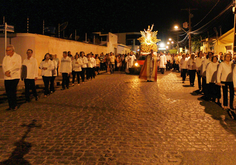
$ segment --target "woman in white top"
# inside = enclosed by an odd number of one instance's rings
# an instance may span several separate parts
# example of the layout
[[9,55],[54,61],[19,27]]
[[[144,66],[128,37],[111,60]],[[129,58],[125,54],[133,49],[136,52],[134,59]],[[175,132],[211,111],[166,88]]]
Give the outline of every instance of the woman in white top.
[[[225,110],[231,108],[229,109],[234,109],[233,105],[234,95],[233,75],[232,73],[234,64],[231,62],[232,58],[231,54],[226,54],[224,57],[224,62],[220,63],[217,74],[217,84],[223,88],[223,105]],[[230,107],[228,107],[228,87],[230,91]]]
[[216,84],[217,80],[217,72],[219,65],[217,56],[213,56],[211,62],[207,65],[206,72],[206,81],[208,92],[207,91],[208,95],[208,99],[212,99],[215,103],[217,98],[217,104],[220,105],[222,104],[220,104],[221,92],[221,88],[220,86]]
[[204,94],[204,96],[202,96],[202,99],[206,100],[207,101],[208,101],[208,97],[207,99],[208,93],[207,93],[208,91],[206,81],[206,68],[207,66],[211,61],[213,54],[212,52],[208,52],[208,56],[207,54],[206,57],[202,62],[201,68],[202,84],[202,91]]
[[181,74],[182,80],[182,82],[183,84],[186,78],[187,70],[187,66],[188,60],[186,58],[186,54],[184,54],[183,53],[182,58],[180,61]]
[[44,57],[43,61],[40,63],[40,67],[39,68],[43,71],[41,72],[45,88],[44,89],[44,97],[47,97],[48,94],[50,94],[49,89],[48,90],[50,80],[52,76],[52,74],[53,66],[54,66],[52,61],[50,59],[50,55],[48,52]]
[[82,78],[82,67],[83,63],[81,59],[78,54],[76,54],[72,62],[72,68],[73,72],[72,85],[74,86],[75,77],[77,76],[77,80],[79,86],[80,84],[80,75]]

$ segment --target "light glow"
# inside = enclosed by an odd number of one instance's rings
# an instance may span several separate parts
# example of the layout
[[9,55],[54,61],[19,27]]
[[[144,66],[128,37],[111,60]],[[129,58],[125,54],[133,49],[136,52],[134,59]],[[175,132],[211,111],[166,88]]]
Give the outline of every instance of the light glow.
[[165,47],[165,44],[164,43],[160,43],[160,47],[163,48]]
[[134,65],[137,67],[140,65],[136,62]]
[[175,24],[174,29],[178,30],[180,28],[176,25]]

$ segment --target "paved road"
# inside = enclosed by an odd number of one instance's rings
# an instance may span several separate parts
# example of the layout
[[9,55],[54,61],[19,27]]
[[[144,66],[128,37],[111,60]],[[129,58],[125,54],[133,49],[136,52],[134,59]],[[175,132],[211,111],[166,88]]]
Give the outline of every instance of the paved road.
[[0,164],[12,162],[20,162],[24,164],[67,164],[100,165],[104,164],[115,165],[128,165],[132,164],[137,165],[166,164],[164,165],[199,164],[205,164],[234,165],[236,161],[236,122],[230,119],[224,111],[218,106],[211,102],[207,102],[197,99],[201,96],[197,96],[190,94],[198,88],[194,87],[188,87],[188,83],[182,84],[179,74],[168,72],[163,75],[158,74],[158,82],[146,82],[133,75],[120,74],[106,75],[100,75],[96,79],[63,91],[58,90],[52,95],[47,98],[41,98],[38,102],[34,101],[24,104],[16,111],[5,111],[5,106],[0,106]]

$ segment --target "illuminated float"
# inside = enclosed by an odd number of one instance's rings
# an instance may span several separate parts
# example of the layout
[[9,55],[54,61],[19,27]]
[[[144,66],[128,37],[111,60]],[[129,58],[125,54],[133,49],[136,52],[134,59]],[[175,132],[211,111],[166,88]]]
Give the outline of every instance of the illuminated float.
[[142,55],[146,55],[150,53],[151,52],[151,48],[154,52],[157,52],[158,50],[157,42],[162,41],[159,39],[157,39],[157,35],[158,31],[154,31],[152,32],[154,24],[153,24],[151,28],[150,27],[149,25],[147,30],[144,29],[144,31],[140,31],[140,32],[142,36],[139,38],[138,39],[141,44],[140,49],[140,51]]

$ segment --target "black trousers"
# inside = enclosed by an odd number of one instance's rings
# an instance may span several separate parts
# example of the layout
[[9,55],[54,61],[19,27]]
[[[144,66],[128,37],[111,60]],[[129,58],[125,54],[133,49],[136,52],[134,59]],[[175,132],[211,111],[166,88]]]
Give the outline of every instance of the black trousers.
[[52,76],[50,80],[50,90],[51,92],[55,92],[54,81],[55,83],[55,76]]
[[88,80],[93,78],[93,68],[87,68],[86,71],[86,79]]
[[200,75],[200,71],[197,71],[198,83],[199,92],[202,88],[202,76]]
[[96,75],[95,72],[96,68],[94,66],[92,69],[92,76],[94,79]]
[[187,72],[187,69],[181,69],[181,76],[183,81],[185,81]]
[[30,101],[30,89],[31,89],[34,96],[35,97],[37,97],[37,95],[35,83],[35,79],[24,79],[25,89],[25,93],[26,101]]
[[230,107],[233,107],[234,95],[234,87],[233,82],[220,82],[225,85],[221,88],[223,88],[223,104],[224,106],[228,106],[228,87],[230,91]]
[[163,75],[164,73],[164,68],[160,68],[160,71]]
[[19,82],[19,79],[15,79],[13,80],[5,80],[4,83],[7,96],[8,100],[9,108],[10,108],[14,109],[17,105],[17,96],[16,94],[17,90],[17,86]]
[[79,85],[80,83],[80,75],[82,79],[82,71],[74,71],[73,74],[72,82],[74,85],[75,78],[77,75],[77,81]]
[[221,97],[221,86],[217,85],[214,83],[209,83],[209,97],[214,99],[215,101],[216,98],[220,99]]
[[202,77],[202,91],[204,94],[204,96],[206,92],[207,94],[207,89],[206,85],[207,87],[206,82],[206,77],[204,77],[206,76]]
[[51,77],[42,76],[45,88],[44,89],[44,95],[46,95],[50,94],[49,89],[49,83],[51,79]]
[[196,73],[196,70],[189,70],[189,75],[190,85],[194,85]]
[[82,68],[81,77],[83,83],[85,79],[85,76],[86,68]]
[[62,73],[62,88],[65,89],[65,85],[68,89],[69,87],[69,77],[68,73]]

